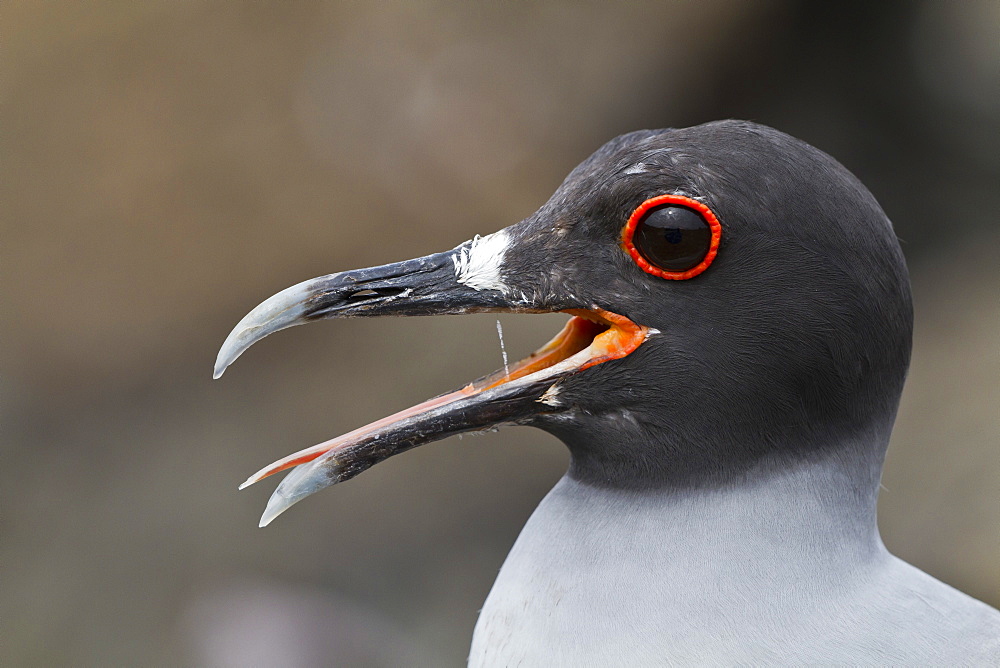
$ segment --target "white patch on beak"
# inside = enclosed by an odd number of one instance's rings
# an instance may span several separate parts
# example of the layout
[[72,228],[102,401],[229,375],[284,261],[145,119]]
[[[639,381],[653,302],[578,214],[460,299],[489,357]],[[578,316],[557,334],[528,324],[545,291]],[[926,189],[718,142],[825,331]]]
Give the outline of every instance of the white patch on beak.
[[459,251],[453,259],[455,264],[456,280],[476,290],[496,290],[505,293],[510,289],[501,279],[501,269],[506,251],[509,245],[509,234],[505,229],[483,237],[477,236],[465,244],[459,247]]
[[559,390],[558,384],[552,384],[540,398],[535,401],[554,407],[561,405],[562,401],[558,398]]

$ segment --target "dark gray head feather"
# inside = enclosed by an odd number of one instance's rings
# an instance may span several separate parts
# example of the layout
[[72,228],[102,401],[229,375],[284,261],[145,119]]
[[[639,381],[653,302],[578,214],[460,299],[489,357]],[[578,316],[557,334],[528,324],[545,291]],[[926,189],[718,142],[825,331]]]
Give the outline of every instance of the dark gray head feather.
[[[562,382],[560,397],[570,412],[538,418],[534,424],[563,438],[573,453],[572,475],[597,484],[621,485],[712,484],[733,480],[760,466],[787,466],[788,459],[833,456],[864,463],[877,477],[907,370],[911,345],[912,311],[906,266],[891,224],[871,194],[850,172],[828,155],[779,131],[748,122],[722,121],[684,129],[633,132],[610,141],[574,170],[543,208],[512,229],[515,244],[503,270],[517,284],[549,299],[553,305],[587,302],[661,331],[628,357],[594,367],[584,376]],[[647,198],[666,193],[682,194],[707,203],[722,223],[723,235],[718,257],[705,273],[686,281],[668,281],[643,272],[621,248],[621,230],[633,210]]]

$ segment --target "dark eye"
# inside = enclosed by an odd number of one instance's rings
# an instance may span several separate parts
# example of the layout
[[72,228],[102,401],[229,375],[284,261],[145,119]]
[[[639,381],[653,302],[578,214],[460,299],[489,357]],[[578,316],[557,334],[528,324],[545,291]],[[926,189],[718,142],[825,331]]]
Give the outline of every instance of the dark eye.
[[639,223],[634,234],[633,241],[640,253],[652,264],[666,271],[675,272],[687,271],[700,263],[708,252],[711,241],[711,229],[705,220],[696,212],[686,207],[667,205],[650,210]]
[[624,245],[640,267],[649,273],[665,278],[676,279],[690,278],[702,272],[714,258],[721,235],[721,227],[711,210],[700,202],[683,196],[666,195],[646,200],[632,215],[623,233]]

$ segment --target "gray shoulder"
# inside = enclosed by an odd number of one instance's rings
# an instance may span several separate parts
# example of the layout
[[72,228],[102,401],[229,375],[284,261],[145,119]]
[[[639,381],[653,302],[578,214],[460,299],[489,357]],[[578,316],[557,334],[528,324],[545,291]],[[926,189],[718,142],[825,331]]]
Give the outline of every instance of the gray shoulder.
[[954,665],[1000,665],[1000,611],[938,580],[903,561],[893,557],[884,574],[886,579],[878,601],[871,601],[881,607],[900,641],[908,643],[928,660],[945,662]]

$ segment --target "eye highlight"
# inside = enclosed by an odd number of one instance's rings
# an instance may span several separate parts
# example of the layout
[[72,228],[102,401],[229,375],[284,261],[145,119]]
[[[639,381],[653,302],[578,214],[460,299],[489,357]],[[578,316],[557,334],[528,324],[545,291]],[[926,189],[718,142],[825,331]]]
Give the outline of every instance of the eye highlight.
[[704,204],[696,200],[679,195],[662,195],[645,201],[632,213],[622,233],[623,246],[637,264],[646,272],[665,279],[682,280],[691,278],[703,272],[715,258],[721,238],[721,225],[712,211]]

